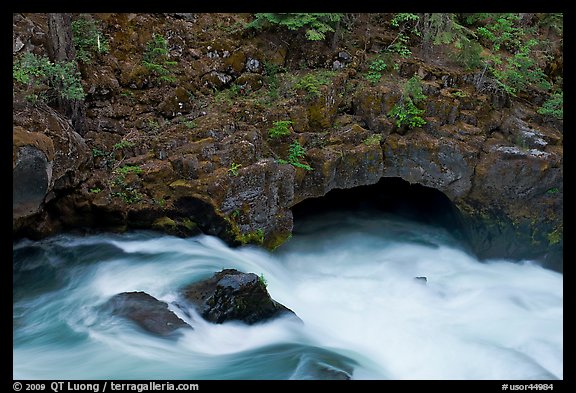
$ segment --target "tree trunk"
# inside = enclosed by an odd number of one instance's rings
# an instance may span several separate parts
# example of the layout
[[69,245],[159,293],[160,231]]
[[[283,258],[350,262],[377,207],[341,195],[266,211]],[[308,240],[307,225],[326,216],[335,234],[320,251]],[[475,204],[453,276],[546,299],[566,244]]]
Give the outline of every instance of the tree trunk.
[[49,55],[52,61],[72,61],[75,57],[75,52],[72,39],[71,17],[70,14],[62,13],[48,13],[48,37],[49,35],[48,47]]
[[[71,15],[66,13],[48,13],[48,51],[50,59],[54,62],[66,62],[75,61],[75,51],[73,43],[72,34]],[[82,135],[85,127],[85,119],[82,100],[72,100],[58,97],[58,106],[63,110],[65,115],[69,118],[75,131]]]
[[335,51],[337,49],[338,43],[338,37],[341,32],[341,23],[339,19],[336,23],[336,25],[334,33],[332,39],[331,47],[332,51]]

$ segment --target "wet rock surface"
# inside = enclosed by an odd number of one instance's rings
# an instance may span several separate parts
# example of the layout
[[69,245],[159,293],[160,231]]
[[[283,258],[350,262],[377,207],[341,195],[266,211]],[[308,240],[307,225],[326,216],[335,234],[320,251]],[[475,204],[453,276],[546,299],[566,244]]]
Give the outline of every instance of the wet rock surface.
[[254,273],[243,273],[233,269],[224,269],[209,279],[192,284],[184,288],[181,292],[182,298],[189,304],[196,308],[199,314],[205,319],[214,323],[223,323],[229,321],[240,321],[250,324],[260,323],[284,315],[295,316],[294,312],[272,299],[267,291],[264,281]]
[[116,316],[128,319],[132,321],[144,330],[150,333],[164,337],[173,336],[177,333],[178,329],[185,328],[193,328],[181,319],[169,309],[167,304],[144,292],[125,292],[113,296],[103,307]]

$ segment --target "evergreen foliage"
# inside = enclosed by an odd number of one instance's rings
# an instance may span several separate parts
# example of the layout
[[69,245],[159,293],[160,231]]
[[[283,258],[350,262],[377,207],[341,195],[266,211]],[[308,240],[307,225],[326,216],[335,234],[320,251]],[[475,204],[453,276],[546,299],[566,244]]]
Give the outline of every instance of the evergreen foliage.
[[165,81],[171,83],[176,81],[175,77],[172,73],[170,69],[178,63],[170,60],[167,39],[163,36],[154,33],[151,40],[147,44],[143,59],[144,66],[157,76],[161,81]]
[[254,20],[247,25],[247,28],[263,29],[272,26],[280,26],[292,30],[304,30],[307,39],[313,41],[325,40],[327,33],[334,32],[334,25],[341,20],[344,14],[339,13],[257,13]]
[[550,98],[544,102],[544,103],[538,111],[538,113],[542,115],[549,116],[562,120],[563,118],[563,91],[552,94]]
[[274,127],[270,129],[269,130],[269,136],[272,138],[278,138],[284,136],[290,135],[290,132],[289,127],[292,123],[293,122],[288,120],[285,120],[281,121],[277,121],[273,123]]
[[109,52],[109,43],[105,36],[103,35],[99,26],[95,20],[85,15],[81,15],[78,19],[72,22],[73,42],[76,52],[76,59],[84,63],[91,63],[95,54],[101,54]]

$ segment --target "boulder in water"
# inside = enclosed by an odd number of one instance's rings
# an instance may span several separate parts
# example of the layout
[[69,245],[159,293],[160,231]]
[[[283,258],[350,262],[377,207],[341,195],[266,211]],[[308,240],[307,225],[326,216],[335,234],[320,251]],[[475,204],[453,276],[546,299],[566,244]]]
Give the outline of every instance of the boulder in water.
[[203,318],[214,323],[222,323],[227,321],[238,320],[251,324],[265,321],[283,314],[291,314],[295,316],[294,312],[283,305],[273,300],[266,289],[266,283],[254,273],[244,273],[234,269],[225,269],[214,274],[211,278],[189,285],[183,289],[182,296],[187,302],[195,307]]
[[427,285],[427,277],[423,276],[418,276],[414,278],[416,280],[421,283],[425,285],[426,283]]
[[110,310],[113,314],[131,320],[148,332],[156,334],[160,336],[169,336],[173,334],[180,328],[193,328],[181,319],[169,309],[167,304],[144,292],[124,292],[113,296],[106,304],[106,308]]

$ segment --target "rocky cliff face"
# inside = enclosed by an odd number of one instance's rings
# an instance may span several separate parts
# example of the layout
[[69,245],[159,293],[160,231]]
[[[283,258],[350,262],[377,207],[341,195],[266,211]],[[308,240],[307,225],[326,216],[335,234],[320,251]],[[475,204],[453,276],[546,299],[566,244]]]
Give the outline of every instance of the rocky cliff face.
[[[485,70],[466,71],[447,61],[431,60],[415,51],[410,58],[394,57],[396,66],[375,83],[368,82],[363,73],[390,33],[383,31],[360,43],[373,20],[366,16],[359,17],[335,47],[328,42],[311,42],[289,32],[276,31],[255,33],[240,28],[250,15],[208,14],[165,15],[99,14],[90,17],[98,21],[109,41],[110,51],[81,66],[85,98],[86,128],[81,137],[59,113],[45,104],[31,104],[19,88],[14,93],[13,164],[13,227],[15,236],[41,237],[71,228],[96,227],[112,230],[151,228],[183,236],[204,232],[218,236],[233,244],[258,243],[273,249],[291,236],[293,221],[291,208],[305,199],[322,196],[334,189],[374,184],[384,177],[396,177],[442,191],[460,212],[471,245],[480,257],[533,258],[556,270],[562,270],[563,228],[563,123],[536,113],[544,98],[538,90],[517,99],[486,85]],[[399,125],[388,114],[403,96],[402,86],[416,74],[427,97],[423,105],[425,124],[414,128]],[[14,56],[27,51],[43,53],[46,22],[41,14],[14,16]],[[170,59],[178,63],[170,71],[173,81],[166,81],[142,64],[143,53],[154,34],[166,36]],[[278,126],[278,121],[287,121],[285,136],[271,137],[269,130]],[[296,155],[295,143],[303,149]]]

